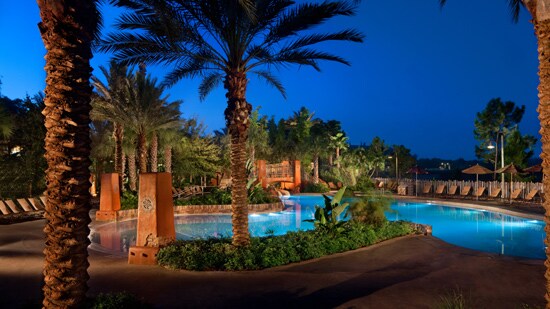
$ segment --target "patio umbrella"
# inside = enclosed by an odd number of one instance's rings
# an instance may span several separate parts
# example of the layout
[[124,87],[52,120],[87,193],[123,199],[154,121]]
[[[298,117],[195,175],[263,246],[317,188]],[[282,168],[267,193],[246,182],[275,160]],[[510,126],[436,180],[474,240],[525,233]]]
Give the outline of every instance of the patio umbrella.
[[536,165],[523,169],[523,172],[531,173],[535,173],[542,172],[542,167],[539,163],[538,165]]
[[499,173],[510,173],[511,178],[510,181],[510,195],[509,193],[510,199],[510,203],[511,203],[512,183],[514,174],[522,173],[524,171],[517,167],[512,163],[499,169],[494,172]]
[[417,197],[418,193],[418,188],[417,184],[418,178],[418,174],[428,174],[428,172],[421,168],[417,166],[415,166],[408,170],[407,173],[414,173],[415,175],[415,194]]
[[[476,174],[476,191],[477,193],[478,185],[478,178],[479,174],[489,174],[494,172],[489,169],[484,167],[479,165],[480,164],[477,164],[463,170],[462,169],[462,173],[469,174]],[[478,197],[476,194],[476,199],[477,201]]]

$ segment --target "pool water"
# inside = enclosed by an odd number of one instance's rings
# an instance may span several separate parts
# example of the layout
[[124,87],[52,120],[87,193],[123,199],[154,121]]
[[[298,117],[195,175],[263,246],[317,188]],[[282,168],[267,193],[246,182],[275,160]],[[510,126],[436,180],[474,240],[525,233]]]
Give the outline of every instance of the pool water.
[[[541,259],[545,259],[544,244],[544,222],[537,220],[532,220],[480,210],[466,209],[432,204],[395,202],[385,216],[390,220],[405,220],[413,222],[432,225],[434,236],[452,244],[472,249],[505,255]],[[315,205],[323,205],[323,198],[319,196],[292,196],[284,199],[285,208],[282,212],[249,215],[249,229],[252,236],[283,235],[290,231],[314,229],[313,223],[303,221],[314,217]],[[187,239],[217,237],[228,237],[232,236],[230,215],[180,215],[175,217],[177,239]],[[106,224],[93,229],[91,238],[93,242],[109,250],[121,252],[127,252],[129,247],[135,244],[135,239],[137,220]]]

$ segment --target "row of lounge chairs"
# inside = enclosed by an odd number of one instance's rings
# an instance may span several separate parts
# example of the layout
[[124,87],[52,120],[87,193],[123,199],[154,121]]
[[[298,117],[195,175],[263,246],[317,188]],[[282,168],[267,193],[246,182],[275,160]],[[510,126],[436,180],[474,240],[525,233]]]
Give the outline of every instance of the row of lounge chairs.
[[22,198],[11,200],[0,200],[0,215],[9,215],[22,213],[26,212],[41,211],[45,209],[46,199],[44,195],[39,198]]
[[[458,196],[465,198],[471,197],[479,199],[496,199],[501,198],[502,192],[500,188],[495,188],[488,194],[486,187],[480,187],[476,190],[473,190],[471,186],[465,186],[458,192],[458,185],[451,185],[445,193],[446,185],[438,185],[433,192],[435,196],[449,197]],[[520,198],[523,191],[523,189],[515,189],[511,194],[510,199],[519,201],[534,202],[537,197],[541,198],[540,194],[538,189],[533,189],[522,199]],[[431,193],[432,185],[427,183],[422,189],[422,195],[428,195]]]

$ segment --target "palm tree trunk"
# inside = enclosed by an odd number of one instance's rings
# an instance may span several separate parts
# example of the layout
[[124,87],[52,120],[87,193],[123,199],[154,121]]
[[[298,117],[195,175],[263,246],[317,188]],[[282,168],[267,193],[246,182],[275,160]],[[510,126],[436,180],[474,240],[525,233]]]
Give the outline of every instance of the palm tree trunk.
[[157,172],[158,170],[158,134],[154,131],[151,141],[150,152],[151,172]]
[[319,182],[319,155],[317,154],[315,155],[314,164],[314,168],[313,183],[318,184]]
[[123,174],[122,169],[123,171],[122,163],[123,165],[122,152],[123,154],[122,147],[123,132],[123,128],[122,124],[118,123],[114,123],[114,127],[113,134],[115,142],[115,167],[114,165],[115,172],[121,175]]
[[328,159],[329,161],[329,166],[333,166],[333,156],[334,155],[330,154]]
[[89,128],[90,98],[92,90],[89,80],[92,71],[89,62],[92,56],[90,45],[99,19],[95,1],[53,1],[38,0],[41,20],[39,27],[46,50],[46,72],[45,107],[43,111],[47,133],[45,139],[46,159],[48,166],[46,171],[47,199],[45,216],[46,224],[44,230],[46,239],[44,252],[45,260],[43,272],[44,278],[44,294],[43,307],[48,308],[58,307],[69,308],[79,308],[85,299],[88,286],[88,248],[90,197],[90,143]]
[[128,154],[128,165],[129,183],[129,187],[131,191],[137,191],[137,185],[136,156],[135,151],[133,151]]
[[[538,42],[539,74],[540,83],[538,88],[539,94],[539,102],[538,111],[541,128],[540,133],[542,137],[542,151],[541,155],[542,161],[544,194],[543,205],[545,209],[545,217],[544,215],[546,237],[545,241],[547,258],[545,262],[546,269],[545,276],[547,281],[545,297],[547,301],[547,308],[550,308],[550,192],[550,157],[550,14],[543,19],[538,16],[531,9],[531,12],[534,18],[535,30]],[[546,3],[548,7],[550,3]]]
[[147,153],[146,136],[143,130],[138,134],[138,152],[139,170],[140,168],[139,173],[146,173],[147,171]]
[[247,103],[245,98],[247,82],[246,74],[239,72],[229,72],[226,76],[224,82],[224,87],[227,91],[226,97],[228,106],[225,111],[226,124],[229,132],[231,143],[230,155],[232,184],[232,215],[233,245],[238,246],[247,246],[250,242],[250,236],[248,228],[248,217],[247,192],[246,185],[247,179],[245,163],[247,158],[246,149],[246,145],[249,123],[249,115],[251,111],[251,105]]
[[168,173],[172,173],[172,149],[170,145],[166,145],[164,148],[164,155],[165,171]]
[[336,147],[336,154],[335,159],[336,157],[336,162],[337,168],[340,168],[340,163],[339,159],[340,155],[340,148],[338,147]]
[[121,154],[121,171],[120,176],[121,180],[120,187],[121,191],[125,193],[126,189],[124,185],[124,176],[126,172],[126,155],[123,150]]

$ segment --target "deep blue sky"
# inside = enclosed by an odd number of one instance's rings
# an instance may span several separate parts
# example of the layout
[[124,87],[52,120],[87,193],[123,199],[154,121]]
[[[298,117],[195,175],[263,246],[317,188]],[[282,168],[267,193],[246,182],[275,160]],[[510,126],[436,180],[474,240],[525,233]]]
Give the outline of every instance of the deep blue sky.
[[[365,43],[326,44],[321,46],[352,61],[351,67],[333,63],[321,63],[322,73],[306,68],[291,67],[274,73],[279,76],[286,88],[288,98],[286,102],[277,91],[254,79],[249,84],[247,97],[253,106],[260,105],[262,114],[285,118],[305,105],[319,118],[340,120],[352,144],[369,143],[374,136],[379,136],[389,144],[404,144],[420,157],[474,158],[473,124],[476,112],[482,110],[490,99],[496,97],[526,105],[526,112],[519,129],[539,138],[537,112],[537,65],[536,38],[527,12],[523,9],[518,24],[512,23],[506,1],[467,1],[453,0],[441,11],[437,0],[408,0],[376,1],[364,0],[356,17],[339,18],[320,28],[325,30],[355,27],[366,35]],[[0,64],[1,94],[11,98],[21,98],[28,94],[32,95],[44,89],[44,49],[37,27],[39,16],[36,2],[31,0],[0,2]],[[184,100],[182,111],[185,117],[196,116],[204,121],[210,131],[224,127],[223,112],[226,104],[222,89],[218,89],[203,102],[199,102],[197,91],[198,80],[183,80],[169,90],[170,98]],[[107,65],[110,55],[99,54],[94,57],[92,66]],[[107,29],[117,13],[106,7],[103,11]],[[165,71],[161,67],[149,70],[161,80]]]

